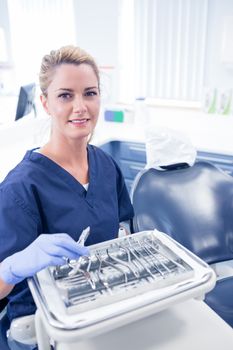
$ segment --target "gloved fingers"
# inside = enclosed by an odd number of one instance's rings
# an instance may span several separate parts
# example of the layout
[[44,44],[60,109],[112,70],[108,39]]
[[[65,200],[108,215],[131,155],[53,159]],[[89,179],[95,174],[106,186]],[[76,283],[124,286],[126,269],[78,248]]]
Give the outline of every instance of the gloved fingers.
[[[52,256],[49,265],[50,266],[65,265],[67,263],[64,257],[56,257]],[[46,265],[45,267],[47,267]]]
[[[40,247],[43,251],[48,253],[53,252],[52,254],[56,256],[60,256],[61,255],[60,250],[61,248],[67,250],[69,254],[75,254],[80,256],[83,255],[89,255],[89,251],[87,247],[84,247],[76,243],[74,239],[67,234],[63,233],[58,233],[60,234],[44,234],[40,235],[37,239],[39,241],[39,245]],[[55,248],[57,247],[58,249]]]
[[82,247],[78,245],[77,244],[77,248],[72,250],[65,248],[67,247],[62,247],[54,245],[51,245],[42,250],[44,254],[48,255],[46,256],[57,257],[62,257],[64,256],[70,259],[78,259],[80,256],[85,255],[89,255],[89,251],[87,247]]
[[89,250],[85,247],[84,246],[77,243],[73,238],[66,234],[61,234],[61,236],[58,235],[55,241],[54,240],[55,245],[57,245],[65,248],[71,251],[76,252],[81,255],[89,255]]

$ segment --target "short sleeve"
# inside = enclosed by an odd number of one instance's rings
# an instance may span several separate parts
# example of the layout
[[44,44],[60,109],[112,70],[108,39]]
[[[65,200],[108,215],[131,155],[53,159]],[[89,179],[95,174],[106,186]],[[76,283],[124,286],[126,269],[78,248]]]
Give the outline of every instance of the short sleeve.
[[6,191],[2,188],[0,191],[0,261],[4,260],[8,256],[27,247],[32,241],[34,241],[38,234],[39,223],[34,216],[30,214],[30,212],[27,208],[21,201],[14,197],[14,194],[10,191]]

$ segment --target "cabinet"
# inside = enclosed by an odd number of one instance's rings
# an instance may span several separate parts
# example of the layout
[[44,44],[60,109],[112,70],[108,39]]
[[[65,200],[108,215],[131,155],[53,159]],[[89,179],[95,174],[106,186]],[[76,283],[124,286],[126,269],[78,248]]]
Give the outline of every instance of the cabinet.
[[207,161],[214,164],[214,165],[218,167],[230,175],[233,176],[233,155],[228,155],[217,153],[208,152],[202,151],[197,151],[197,160],[200,160]]

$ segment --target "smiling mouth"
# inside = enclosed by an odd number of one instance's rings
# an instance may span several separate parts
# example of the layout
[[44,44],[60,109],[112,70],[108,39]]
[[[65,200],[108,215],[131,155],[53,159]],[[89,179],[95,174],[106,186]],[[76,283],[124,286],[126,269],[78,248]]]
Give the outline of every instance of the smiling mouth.
[[67,122],[74,124],[80,125],[89,121],[89,119],[85,118],[81,118],[83,119],[76,119],[70,120]]

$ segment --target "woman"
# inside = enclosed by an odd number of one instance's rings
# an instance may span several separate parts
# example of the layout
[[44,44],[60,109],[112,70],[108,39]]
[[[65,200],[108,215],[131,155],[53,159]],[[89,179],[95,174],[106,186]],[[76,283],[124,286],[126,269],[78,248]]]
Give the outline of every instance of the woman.
[[81,246],[76,243],[81,233],[86,227],[90,226],[90,234],[85,245],[90,245],[117,237],[120,222],[130,220],[133,216],[133,210],[121,172],[112,158],[99,149],[88,143],[96,125],[100,108],[100,85],[98,68],[92,57],[78,47],[66,46],[43,57],[40,73],[41,101],[46,112],[51,116],[52,130],[49,142],[40,148],[28,151],[21,162],[10,172],[0,186],[0,262],[0,298],[7,296],[9,301],[7,313],[10,320],[17,317],[34,313],[35,306],[25,279],[48,265],[59,265],[64,264],[64,256],[72,259],[88,253],[87,248]]

